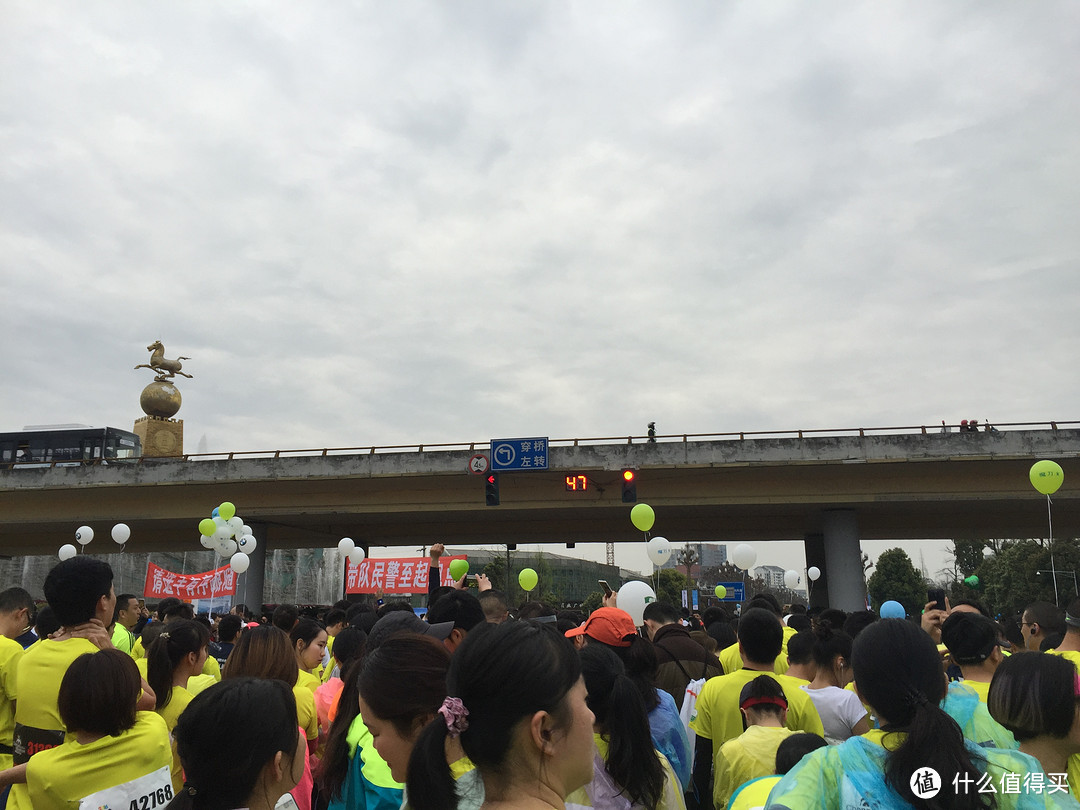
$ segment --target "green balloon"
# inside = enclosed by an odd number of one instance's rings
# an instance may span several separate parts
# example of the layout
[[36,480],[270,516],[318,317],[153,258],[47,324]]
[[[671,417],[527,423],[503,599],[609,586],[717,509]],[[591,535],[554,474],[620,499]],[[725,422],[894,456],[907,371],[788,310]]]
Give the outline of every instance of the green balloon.
[[215,533],[217,526],[212,518],[205,518],[199,522],[199,530],[202,535],[207,536],[211,536]]
[[468,573],[469,567],[468,561],[463,559],[455,559],[450,562],[449,567],[449,571],[452,579],[456,581],[460,579]]
[[230,502],[223,502],[218,508],[218,512],[220,517],[227,521],[236,515],[236,508],[234,504]]
[[519,574],[519,584],[523,590],[528,591],[535,589],[538,583],[538,576],[535,570],[531,568],[524,568]]
[[1029,472],[1029,478],[1034,488],[1042,494],[1051,495],[1059,489],[1063,482],[1063,471],[1060,465],[1050,460],[1041,460],[1033,464]]
[[976,575],[970,575],[963,580],[964,584],[970,587],[974,588],[978,588],[980,583],[979,577]]
[[715,593],[718,598],[723,599],[726,597],[726,587],[718,584],[715,588]]
[[638,530],[645,532],[649,531],[653,527],[655,520],[655,513],[651,506],[643,503],[638,503],[632,508],[630,517],[633,524]]

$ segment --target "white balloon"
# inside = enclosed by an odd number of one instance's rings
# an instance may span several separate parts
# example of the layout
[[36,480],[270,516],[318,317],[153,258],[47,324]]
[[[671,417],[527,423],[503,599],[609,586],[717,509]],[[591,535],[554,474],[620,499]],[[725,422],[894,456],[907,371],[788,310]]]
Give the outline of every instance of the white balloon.
[[231,556],[230,563],[232,570],[239,574],[245,573],[251,563],[247,555],[241,552],[237,552]]
[[233,539],[229,538],[219,544],[217,547],[221,555],[225,557],[230,557],[237,553],[237,544]]
[[61,561],[69,559],[76,556],[78,552],[76,548],[73,544],[64,544],[59,548],[58,556]]
[[247,524],[243,524],[243,525],[240,531],[240,535],[253,535],[253,530]]
[[749,544],[739,544],[733,551],[731,556],[734,564],[741,569],[746,570],[752,567],[757,559],[756,552]]
[[216,544],[222,544],[226,541],[232,539],[232,530],[226,525],[224,526],[219,526],[213,534],[213,538]]
[[793,570],[787,570],[784,574],[784,582],[786,587],[793,590],[797,587],[800,581],[800,577],[797,571]]
[[617,603],[618,608],[628,613],[636,626],[641,626],[643,622],[643,613],[646,606],[651,603],[656,601],[656,593],[647,583],[639,581],[628,581],[618,590]]
[[117,544],[124,545],[128,540],[130,538],[131,532],[130,528],[124,523],[118,523],[112,527],[111,534],[112,538]]
[[365,558],[365,553],[363,548],[359,547],[355,547],[349,551],[348,556],[349,560],[355,565],[359,565]]
[[657,536],[650,539],[647,543],[647,554],[654,565],[661,566],[670,558],[672,552],[670,542],[665,538],[661,536]]
[[815,566],[811,566],[807,571],[807,576],[810,581],[816,581],[821,575],[820,569]]
[[232,531],[234,535],[240,534],[244,524],[242,518],[235,516],[228,520],[227,524]]
[[338,542],[337,546],[340,551],[347,555],[355,548],[355,543],[350,537],[343,537]]
[[210,550],[215,547],[215,542],[212,537],[200,534],[200,542],[202,546],[206,549]]
[[88,526],[80,526],[75,533],[75,538],[78,543],[84,546],[93,540],[94,534],[93,529]]
[[257,547],[257,542],[253,535],[243,535],[236,540],[239,550],[246,554],[251,554]]
[[216,525],[220,528],[228,525],[228,522],[224,518],[219,515],[217,515],[212,518]]

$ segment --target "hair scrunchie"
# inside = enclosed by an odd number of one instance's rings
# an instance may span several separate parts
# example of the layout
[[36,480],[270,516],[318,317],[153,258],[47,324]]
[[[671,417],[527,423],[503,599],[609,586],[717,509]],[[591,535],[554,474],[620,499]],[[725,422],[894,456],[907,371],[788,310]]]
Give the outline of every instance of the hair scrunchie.
[[446,697],[437,712],[443,716],[446,723],[449,737],[456,738],[469,727],[467,719],[469,713],[461,700],[455,697]]

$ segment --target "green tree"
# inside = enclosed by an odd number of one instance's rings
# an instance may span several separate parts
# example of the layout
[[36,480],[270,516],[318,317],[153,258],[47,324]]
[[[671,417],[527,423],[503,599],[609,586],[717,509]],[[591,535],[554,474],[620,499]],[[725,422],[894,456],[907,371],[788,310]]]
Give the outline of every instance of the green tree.
[[[684,589],[691,590],[693,586],[688,578],[682,573],[674,569],[660,569],[659,574],[659,585],[657,591],[657,597],[658,601],[666,602],[678,608],[682,606],[682,593]],[[649,584],[656,586],[656,582],[654,578]]]
[[590,613],[602,606],[602,594],[598,591],[594,591],[585,598],[582,604],[581,610],[587,614],[592,614]]
[[502,555],[497,555],[484,567],[483,572],[487,577],[491,583],[494,589],[506,592],[506,558]]
[[885,601],[894,600],[902,604],[909,614],[919,615],[925,603],[926,591],[926,582],[916,569],[907,553],[899,548],[887,549],[880,555],[868,583],[868,591],[871,597],[873,609],[877,610]]
[[[989,606],[993,614],[1011,618],[1017,616],[1031,602],[1039,600],[1055,603],[1054,578],[1051,572],[1051,548],[1043,541],[1027,539],[1000,542],[996,553],[984,559],[975,572],[979,578],[981,597]],[[1080,548],[1074,540],[1058,540],[1053,545],[1053,567],[1057,572],[1058,602],[1065,607],[1076,595],[1076,575],[1080,574]]]

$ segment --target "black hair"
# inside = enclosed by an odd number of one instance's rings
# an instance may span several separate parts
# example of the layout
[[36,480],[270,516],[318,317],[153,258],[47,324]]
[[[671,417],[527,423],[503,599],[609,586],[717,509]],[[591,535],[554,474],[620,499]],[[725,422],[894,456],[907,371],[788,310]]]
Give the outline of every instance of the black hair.
[[990,685],[987,706],[994,719],[1010,731],[1019,743],[1041,736],[1060,738],[1068,736],[1075,721],[1077,706],[1077,669],[1070,660],[1058,655],[1040,655],[1018,654],[1004,659],[996,670]]
[[227,614],[221,618],[218,627],[218,635],[220,642],[227,643],[233,642],[240,631],[243,624],[242,620],[239,616],[232,614]]
[[192,605],[182,602],[178,602],[169,606],[163,610],[159,606],[159,613],[161,614],[163,622],[168,622],[175,619],[194,620],[195,614]]
[[[468,712],[468,727],[459,738],[465,753],[482,774],[501,772],[513,753],[513,733],[519,721],[539,711],[547,711],[555,718],[568,724],[572,721],[565,697],[581,677],[579,658],[568,640],[546,625],[515,621],[479,626],[469,634],[453,656],[447,679],[448,695],[459,698]],[[410,806],[419,810],[443,810],[456,804],[455,784],[444,751],[449,729],[440,715],[421,732],[411,754],[407,787]]]
[[556,615],[555,609],[541,601],[531,600],[521,603],[516,612],[517,619],[533,619],[541,617],[552,616]]
[[813,635],[815,642],[813,649],[814,662],[821,668],[831,669],[837,656],[843,657],[850,665],[853,642],[848,634],[839,630],[834,630],[826,619],[818,622]]
[[124,651],[111,649],[81,655],[70,664],[64,675],[59,689],[57,705],[61,719],[68,730],[115,736],[134,726],[136,719],[136,706],[141,690],[141,681],[135,661]]
[[49,605],[45,605],[38,610],[34,623],[35,632],[39,638],[44,638],[59,630],[61,626],[55,617],[55,613]]
[[116,611],[128,609],[131,600],[138,598],[136,594],[130,593],[123,593],[116,596]]
[[783,643],[783,631],[778,614],[763,608],[751,608],[744,612],[739,622],[738,640],[747,659],[756,664],[772,664],[781,651]]
[[774,595],[767,593],[762,593],[754,596],[744,604],[744,613],[749,609],[757,608],[767,610],[773,613],[778,617],[782,616],[780,606],[778,601]]
[[445,596],[453,592],[458,589],[448,585],[440,585],[433,589],[429,594],[427,607],[428,606],[429,611],[440,600]]
[[826,608],[819,613],[816,618],[816,622],[828,621],[833,628],[842,628],[847,619],[847,614],[842,610],[834,608]]
[[871,610],[863,610],[850,613],[842,626],[844,631],[854,640],[865,628],[879,619],[878,614]]
[[643,613],[643,620],[650,620],[662,624],[679,623],[682,617],[679,610],[672,605],[665,602],[651,602],[645,606]]
[[147,683],[156,695],[156,709],[160,710],[169,704],[172,696],[173,678],[174,672],[181,661],[190,653],[198,653],[210,643],[210,631],[200,623],[192,620],[179,619],[171,622],[146,649],[147,667]]
[[586,634],[590,645],[598,645],[607,648],[619,658],[625,667],[627,675],[636,686],[645,704],[647,712],[653,711],[659,704],[659,697],[655,684],[659,668],[659,663],[653,644],[641,636],[635,635],[631,638],[629,646],[622,647],[609,645]]
[[[764,702],[748,707],[746,711],[772,716],[779,719],[783,710],[787,708],[788,700],[781,684],[772,675],[765,674],[755,677],[744,685],[740,693],[739,700],[740,708],[747,699],[759,699],[764,698],[772,700],[783,700],[783,706],[775,702]],[[748,725],[745,716],[743,720],[744,728]]]
[[1065,624],[1062,612],[1054,605],[1045,601],[1035,601],[1027,606],[1023,611],[1034,623],[1038,623],[1043,633],[1048,635],[1058,632],[1064,632]]
[[776,774],[783,775],[787,773],[807,754],[822,747],[827,747],[827,741],[819,735],[811,733],[795,733],[784,739],[777,748],[776,755]]
[[26,608],[29,616],[32,619],[35,609],[35,604],[33,598],[28,591],[20,587],[16,586],[5,589],[0,594],[0,613],[9,613]]
[[1056,631],[1046,636],[1040,643],[1039,650],[1041,652],[1046,652],[1055,649],[1063,643],[1064,639],[1064,632]]
[[737,642],[738,638],[735,630],[729,620],[725,621],[721,620],[713,623],[706,626],[705,632],[716,641],[718,647],[722,650]]
[[109,595],[113,581],[113,571],[107,563],[85,555],[79,555],[56,564],[45,578],[43,588],[45,597],[61,625],[69,627],[85,623],[94,617],[97,605],[101,597]]
[[341,630],[335,638],[333,647],[332,654],[343,674],[348,665],[355,659],[363,655],[367,635],[357,627],[349,626]]
[[973,607],[979,614],[992,619],[993,617],[986,605],[982,602],[978,600],[965,598],[954,601],[950,600],[950,604],[953,611],[957,607],[963,605]]
[[325,628],[322,623],[310,618],[305,618],[298,621],[289,632],[290,641],[295,649],[296,643],[301,640],[304,643],[305,647],[310,645],[321,633],[325,632]]
[[662,796],[665,776],[651,739],[648,715],[644,703],[636,686],[626,674],[625,667],[615,654],[601,644],[588,644],[579,653],[583,675],[588,693],[586,701],[595,718],[595,722],[610,744],[605,768],[626,798],[635,806],[654,807]]
[[812,620],[804,613],[792,614],[787,617],[787,626],[799,633],[811,630],[813,625]]
[[[224,810],[244,806],[254,790],[263,768],[281,750],[291,761],[297,749],[298,735],[296,701],[291,687],[281,681],[253,678],[236,678],[218,683],[197,694],[181,715],[173,732],[178,754],[184,769],[185,787],[168,806],[168,810]],[[228,752],[227,756],[222,755],[223,745]]]
[[907,732],[899,745],[888,753],[885,769],[885,781],[902,799],[917,808],[975,808],[984,806],[981,795],[971,792],[954,794],[946,791],[929,800],[916,797],[909,782],[912,772],[929,766],[940,774],[956,774],[976,781],[982,777],[972,753],[967,749],[960,726],[938,706],[945,695],[945,681],[936,645],[919,626],[904,619],[882,619],[863,630],[852,649],[852,665],[860,693],[873,708],[886,732]]
[[559,610],[556,614],[556,625],[559,632],[563,634],[580,626],[586,620],[584,614],[575,610]]
[[446,676],[450,661],[450,654],[442,643],[428,636],[406,633],[390,637],[364,659],[358,678],[359,694],[374,716],[391,724],[404,739],[411,739],[418,732],[417,721],[423,717],[426,724],[436,713],[446,697]]
[[182,604],[182,602],[179,598],[170,596],[162,599],[158,604],[155,609],[156,614],[159,621],[164,619],[166,611],[175,606],[176,605]]
[[346,623],[346,614],[344,610],[334,608],[326,612],[323,620],[326,627],[333,627],[334,625]]
[[279,604],[273,611],[271,619],[272,624],[282,630],[288,635],[299,620],[299,611],[297,605],[283,604]]
[[[313,775],[323,799],[329,803],[342,798],[342,789],[345,784],[351,764],[351,750],[348,744],[347,735],[353,722],[359,714],[358,698],[359,694],[358,681],[364,658],[362,653],[342,668],[341,678],[343,685],[338,702],[338,710],[328,732],[322,756]],[[335,640],[335,655],[339,643]]]
[[725,609],[719,606],[709,606],[701,615],[702,622],[706,631],[713,624],[717,622],[726,622],[730,621],[730,617]]
[[467,633],[476,626],[485,622],[485,615],[482,607],[477,597],[467,591],[461,590],[453,590],[431,605],[428,610],[427,617],[428,624],[435,624],[450,621],[454,622],[454,627]]
[[809,629],[791,635],[788,639],[787,648],[787,657],[790,665],[808,664],[814,659],[814,647],[816,643],[816,636]]
[[387,613],[395,611],[402,611],[414,613],[411,603],[405,599],[400,598],[387,601],[375,611],[378,618],[384,617]]

